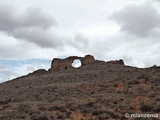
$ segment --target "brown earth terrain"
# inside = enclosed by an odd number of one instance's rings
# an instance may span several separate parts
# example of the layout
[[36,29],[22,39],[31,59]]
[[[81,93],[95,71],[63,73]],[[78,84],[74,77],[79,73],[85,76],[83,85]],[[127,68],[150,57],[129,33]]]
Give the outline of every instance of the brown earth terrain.
[[[126,119],[135,120],[159,120],[160,118],[160,67],[155,66],[148,68],[138,68],[124,65],[123,60],[111,61],[108,62],[95,60],[93,56],[89,55],[83,57],[79,57],[73,56],[65,59],[61,59],[55,58],[52,62],[51,67],[48,71],[44,70],[38,70],[25,76],[20,77],[10,81],[0,84],[0,120],[128,120]],[[145,118],[138,118],[125,117],[126,113],[133,114],[158,114],[159,117]],[[72,68],[71,63],[76,59],[81,60],[82,66],[78,68]]]

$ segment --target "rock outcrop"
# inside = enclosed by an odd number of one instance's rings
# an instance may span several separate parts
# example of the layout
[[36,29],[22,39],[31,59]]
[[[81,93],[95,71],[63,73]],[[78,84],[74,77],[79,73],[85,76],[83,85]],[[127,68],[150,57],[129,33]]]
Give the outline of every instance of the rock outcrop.
[[64,70],[73,68],[72,65],[72,64],[74,60],[79,59],[81,61],[82,65],[84,65],[96,62],[96,61],[93,56],[89,55],[84,56],[86,57],[71,56],[65,59],[54,58],[52,61],[51,65],[51,69],[48,71],[53,72],[63,71]]
[[[84,65],[85,65],[93,63],[101,62],[105,62],[106,61],[95,60],[95,58],[91,55],[86,55],[85,57],[71,56],[67,58],[63,59],[58,58],[54,58],[51,63],[51,68],[47,71],[43,69],[37,70],[32,73],[28,74],[31,75],[43,75],[48,73],[48,72],[50,73],[55,72],[64,71],[68,69],[73,69],[74,67],[72,65],[73,61],[78,59],[79,61],[80,59],[82,67]],[[105,63],[110,64],[115,64],[124,65],[124,63],[122,59],[113,61],[108,61]]]
[[117,64],[124,65],[124,61],[121,59],[120,60],[110,61],[109,61],[106,63]]
[[37,70],[30,74],[39,75],[43,75],[47,73],[48,72],[44,69],[41,69]]

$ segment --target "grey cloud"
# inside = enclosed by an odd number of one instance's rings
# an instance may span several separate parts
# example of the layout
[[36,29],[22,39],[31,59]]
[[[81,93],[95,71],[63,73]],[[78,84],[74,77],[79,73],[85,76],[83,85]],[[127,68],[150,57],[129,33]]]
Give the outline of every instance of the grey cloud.
[[26,13],[19,16],[21,17],[20,22],[20,26],[29,27],[38,27],[46,29],[54,25],[57,25],[58,24],[54,18],[51,18],[53,17],[43,11],[39,8],[36,8],[32,7],[28,9],[27,9]]
[[[33,49],[35,49],[35,48],[31,43],[31,45],[28,45],[28,46],[24,44],[28,44],[25,42],[22,44],[23,43],[13,44],[9,44],[9,41],[7,41],[9,45],[7,46],[2,44],[1,46],[0,44],[0,59],[14,59],[18,58],[18,59],[22,58],[26,58],[30,56],[31,53],[34,53]],[[32,45],[32,48],[31,50],[31,46]],[[32,55],[31,57],[33,57]]]
[[16,10],[13,6],[12,8],[8,7],[5,5],[0,5],[0,20],[1,30],[10,32],[12,30],[18,29],[24,27],[30,28],[31,27],[35,27],[42,28],[46,29],[54,25],[57,25],[57,23],[55,19],[51,16],[43,11],[39,8],[31,7],[27,9],[24,13],[19,13],[18,15],[18,10]]
[[47,47],[57,48],[61,46],[63,46],[63,42],[59,40],[58,35],[54,34],[54,33],[51,28],[58,25],[57,24],[56,19],[51,16],[43,11],[39,8],[32,7],[28,9],[24,12],[23,13],[19,13],[14,7],[9,7],[5,5],[0,5],[0,30],[10,36],[12,36],[19,39],[34,43],[39,46],[42,47],[49,48]]
[[76,33],[75,35],[74,33],[74,40],[72,44],[72,46],[80,50],[80,51],[84,51],[85,52],[87,47],[89,47],[89,40],[84,34],[80,33]]
[[160,0],[156,0],[154,1],[160,2]]
[[121,25],[121,29],[122,31],[126,31],[135,35],[142,37],[146,37],[152,34],[152,30],[153,30],[158,27],[160,27],[160,15],[156,9],[152,5],[147,2],[143,2],[145,3],[137,4],[129,4],[116,11],[112,14],[110,18],[112,19],[120,25]]
[[13,37],[16,37],[17,38],[26,40],[30,42],[33,42],[41,46],[42,47],[46,48],[48,47],[52,48],[53,47],[57,48],[60,46],[58,45],[63,45],[63,42],[60,43],[59,39],[60,39],[56,34],[52,33],[52,35],[49,31],[45,31],[42,29],[32,28],[28,29],[30,28],[22,28],[17,30],[16,30],[11,33],[15,36]]

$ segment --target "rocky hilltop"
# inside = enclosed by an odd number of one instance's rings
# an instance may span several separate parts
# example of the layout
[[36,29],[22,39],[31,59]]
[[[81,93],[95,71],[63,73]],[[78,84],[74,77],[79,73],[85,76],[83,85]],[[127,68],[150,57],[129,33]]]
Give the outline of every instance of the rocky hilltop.
[[[95,60],[93,56],[89,55],[84,56],[86,57],[81,57],[73,56],[63,59],[54,58],[51,63],[51,67],[48,71],[41,69],[29,74],[4,83],[0,84],[0,120],[109,120],[125,120],[126,119],[141,120],[145,118],[134,118],[128,117],[132,114],[154,114],[150,119],[156,120],[160,119],[160,66],[155,66],[148,68],[139,68],[128,66],[124,64],[123,60],[111,61],[106,62],[104,61]],[[79,59],[83,65],[81,67],[77,68],[72,67],[72,63],[75,59]]]

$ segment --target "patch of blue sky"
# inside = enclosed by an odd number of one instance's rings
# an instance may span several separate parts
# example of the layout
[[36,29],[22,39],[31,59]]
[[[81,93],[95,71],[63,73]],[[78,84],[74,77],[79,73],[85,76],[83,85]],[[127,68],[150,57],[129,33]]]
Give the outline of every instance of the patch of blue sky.
[[0,60],[0,64],[2,65],[6,65],[12,67],[16,67],[22,65],[28,64],[32,64],[36,65],[41,64],[50,65],[51,64],[51,60],[41,59],[30,59],[26,60]]
[[58,58],[63,59],[64,59],[68,57],[70,57],[66,55],[64,56],[58,56]]

